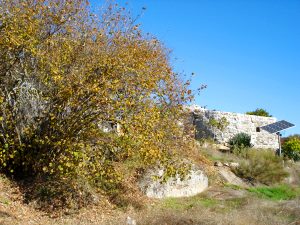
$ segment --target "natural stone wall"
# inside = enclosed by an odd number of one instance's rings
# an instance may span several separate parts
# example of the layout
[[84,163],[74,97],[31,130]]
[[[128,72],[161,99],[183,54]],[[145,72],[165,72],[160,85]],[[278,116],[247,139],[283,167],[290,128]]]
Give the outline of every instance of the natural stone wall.
[[[278,149],[279,147],[277,136],[276,134],[270,134],[263,130],[257,133],[257,127],[259,127],[270,124],[276,122],[276,118],[272,117],[264,117],[237,113],[216,111],[212,110],[208,110],[197,106],[193,106],[188,108],[192,114],[193,122],[196,128],[196,138],[198,139],[212,137],[210,138],[215,138],[216,141],[220,143],[226,143],[234,136],[239,133],[243,132],[251,135],[251,141],[254,147],[259,148],[265,148]],[[208,125],[209,119],[212,118],[219,120],[224,116],[229,123],[229,125],[222,131],[215,129]]]

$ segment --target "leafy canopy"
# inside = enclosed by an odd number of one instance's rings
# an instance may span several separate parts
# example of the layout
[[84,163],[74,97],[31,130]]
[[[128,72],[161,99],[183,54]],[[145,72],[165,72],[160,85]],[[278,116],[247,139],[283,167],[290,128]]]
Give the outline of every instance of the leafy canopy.
[[[120,184],[125,174],[118,166],[128,160],[135,161],[136,168],[160,165],[165,168],[166,175],[170,176],[185,169],[185,165],[175,160],[173,156],[189,142],[178,122],[183,114],[182,105],[192,99],[187,83],[182,82],[177,74],[173,72],[169,62],[169,51],[155,38],[143,34],[139,28],[129,16],[124,8],[111,4],[98,16],[94,15],[89,8],[88,1],[82,0],[0,0],[0,167],[2,171],[19,175],[44,175],[71,179],[81,177],[105,190],[111,190]],[[118,129],[105,132],[104,124],[117,125]]]

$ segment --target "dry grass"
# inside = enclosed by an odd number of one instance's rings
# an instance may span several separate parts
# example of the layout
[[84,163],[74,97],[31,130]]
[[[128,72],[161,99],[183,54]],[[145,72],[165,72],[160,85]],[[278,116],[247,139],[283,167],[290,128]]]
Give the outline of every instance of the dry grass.
[[216,161],[225,162],[238,162],[240,159],[241,158],[229,152],[222,152],[217,149],[215,144],[211,143],[207,142],[209,143],[201,144],[203,145],[198,147],[198,152],[206,158],[210,160],[212,163]]
[[281,225],[296,224],[300,223],[300,199],[290,201],[278,202],[273,202],[255,198],[249,197],[227,199],[227,200],[206,199],[201,196],[198,202],[195,200],[187,200],[185,204],[180,200],[177,202],[168,200],[168,204],[164,204],[164,208],[154,206],[148,210],[147,213],[143,212],[138,215],[138,224],[151,225],[179,225],[183,224],[190,225],[211,225],[215,224],[226,225],[243,225],[247,224],[268,225]]
[[62,225],[96,225],[100,224],[107,225],[126,224],[126,219],[128,215],[136,220],[138,225],[213,225],[217,224],[224,225],[243,225],[247,224],[266,225],[295,225],[300,224],[300,198],[286,201],[273,201],[259,198],[252,194],[244,190],[236,189],[229,187],[214,187],[199,195],[189,198],[185,198],[158,200],[151,200],[142,199],[144,206],[138,209],[128,206],[125,208],[117,208],[106,199],[102,199],[99,204],[81,209],[73,213],[49,214],[35,209],[32,204],[24,204],[22,194],[12,182],[1,176],[0,185],[0,225],[19,225],[36,224],[51,225],[55,224]]

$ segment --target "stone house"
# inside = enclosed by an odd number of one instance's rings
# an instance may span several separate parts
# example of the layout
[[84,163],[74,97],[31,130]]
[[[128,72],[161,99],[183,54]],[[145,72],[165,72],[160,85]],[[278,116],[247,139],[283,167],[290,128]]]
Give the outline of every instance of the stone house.
[[[262,129],[259,133],[257,127],[259,127],[273,123],[277,121],[277,119],[273,117],[266,117],[229,112],[225,112],[205,109],[196,105],[188,107],[192,116],[193,124],[195,125],[196,133],[196,139],[207,138],[213,138],[219,143],[224,144],[228,142],[232,137],[241,132],[249,134],[251,137],[251,142],[254,148],[267,148],[275,150],[279,148],[278,138],[276,134],[271,134],[263,130]],[[228,123],[223,130],[217,129],[208,124],[211,118],[217,121],[221,120],[225,118]]]

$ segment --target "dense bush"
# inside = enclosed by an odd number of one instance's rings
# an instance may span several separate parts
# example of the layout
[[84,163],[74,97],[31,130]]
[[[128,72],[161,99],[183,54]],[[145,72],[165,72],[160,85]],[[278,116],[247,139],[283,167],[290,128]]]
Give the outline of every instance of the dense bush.
[[283,143],[282,147],[282,151],[284,156],[294,160],[296,161],[300,160],[300,139],[296,137],[292,137],[294,138],[289,139]]
[[279,157],[271,150],[251,149],[246,153],[245,160],[243,160],[238,168],[236,168],[234,172],[239,176],[251,182],[258,182],[269,185],[269,184],[278,183],[282,181],[287,175],[287,173],[284,169],[283,163],[283,159]]
[[237,134],[229,140],[229,144],[230,144],[232,148],[243,148],[252,147],[251,140],[251,136],[245,133],[239,133]]
[[[149,167],[159,164],[166,169],[166,177],[185,170],[185,166],[172,158],[177,150],[187,147],[190,139],[184,137],[178,121],[183,115],[182,105],[191,99],[191,91],[187,89],[188,83],[182,82],[172,70],[168,60],[169,51],[155,38],[143,35],[139,28],[122,8],[112,4],[98,17],[91,13],[87,0],[62,1],[58,0],[49,1],[45,0],[38,1],[2,0],[0,7],[0,170],[18,176],[30,175],[54,177],[65,181],[84,177],[87,183],[109,191],[119,187],[124,176],[124,171],[117,169],[124,161],[135,160],[137,166]],[[107,132],[102,128],[105,123],[118,125],[120,129]]]
[[265,110],[266,109],[259,108],[258,108],[254,111],[246,112],[247,115],[253,115],[267,117],[272,117],[272,115],[268,114],[270,113]]

